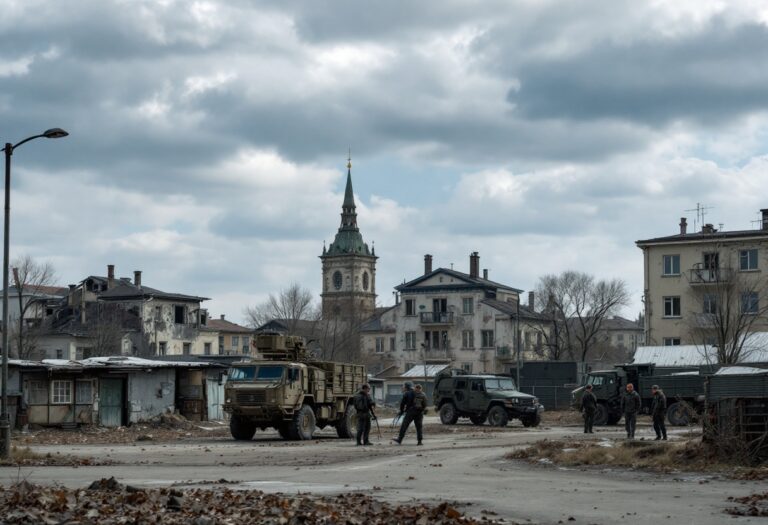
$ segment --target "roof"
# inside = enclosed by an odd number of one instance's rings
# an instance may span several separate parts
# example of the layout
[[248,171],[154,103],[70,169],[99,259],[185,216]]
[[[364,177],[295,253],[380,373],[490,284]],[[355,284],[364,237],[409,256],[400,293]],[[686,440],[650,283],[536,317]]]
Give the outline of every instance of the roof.
[[9,363],[22,367],[41,367],[52,370],[72,370],[97,369],[137,369],[160,368],[198,368],[223,367],[221,364],[203,361],[161,361],[145,359],[131,356],[107,356],[103,357],[95,357],[82,360],[47,359],[41,361],[15,360],[9,360]]
[[[25,295],[47,298],[62,298],[68,296],[68,288],[55,286],[41,286],[25,285],[23,293]],[[17,286],[9,286],[8,291],[9,295],[13,296],[17,295]]]
[[[714,364],[718,362],[716,346],[681,345],[679,346],[641,346],[636,349],[633,362],[639,364],[652,363],[659,367],[702,366]],[[749,334],[743,348],[741,363],[768,363],[768,346],[764,346],[768,341],[768,332]]]
[[[411,281],[395,287],[396,290],[401,291],[412,289],[416,289],[408,291],[417,291],[422,288],[418,286],[421,282],[429,279],[434,276],[441,273],[451,276],[462,281],[465,284],[444,283],[441,288],[466,289],[476,288],[491,289],[503,289],[521,293],[523,290],[515,288],[489,280],[478,277],[473,277],[468,274],[454,270],[445,268],[438,268],[431,272],[421,276]],[[425,289],[432,289],[437,287],[422,287]]]
[[712,233],[706,233],[700,232],[684,234],[679,234],[636,241],[636,245],[640,246],[654,244],[682,243],[687,242],[720,241],[730,239],[739,239],[747,237],[768,237],[768,230],[757,229],[755,230],[749,230],[727,231],[726,232],[716,231]]
[[[511,302],[501,301],[494,299],[485,299],[480,302],[508,315],[513,316],[517,316],[517,303]],[[545,314],[536,312],[521,303],[520,306],[520,315],[521,319],[528,319],[545,321],[549,321],[551,319]]]
[[245,333],[249,334],[254,332],[253,328],[243,326],[232,322],[225,319],[209,319],[206,326],[213,329],[223,332]]
[[618,331],[629,330],[644,331],[643,326],[634,321],[617,316],[610,318],[603,319],[601,326],[601,330],[613,330]]
[[342,205],[341,224],[335,237],[328,249],[324,247],[322,257],[329,257],[354,254],[355,255],[375,257],[374,251],[365,243],[357,225],[357,217],[351,175],[351,160],[348,164],[348,172],[346,184],[344,201]]
[[383,332],[381,321],[383,314],[397,307],[397,305],[391,305],[393,306],[375,308],[374,313],[370,318],[362,323],[360,327],[361,332]]
[[209,298],[166,292],[145,286],[136,286],[135,284],[125,281],[118,281],[114,287],[97,295],[100,300],[111,300],[134,299],[153,298],[185,302],[199,302],[209,300]]
[[402,378],[426,378],[435,377],[439,373],[450,366],[446,364],[434,364],[432,365],[416,365],[401,375]]
[[751,375],[768,374],[768,369],[757,368],[753,367],[735,366],[730,366],[726,367],[721,367],[714,375]]

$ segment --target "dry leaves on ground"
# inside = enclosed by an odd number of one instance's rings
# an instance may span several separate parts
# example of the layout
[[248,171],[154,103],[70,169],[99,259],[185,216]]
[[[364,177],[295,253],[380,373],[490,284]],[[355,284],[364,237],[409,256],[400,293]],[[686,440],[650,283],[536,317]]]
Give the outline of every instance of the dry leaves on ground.
[[333,523],[356,524],[404,524],[421,525],[486,524],[497,523],[484,517],[480,519],[466,517],[451,504],[428,505],[424,504],[397,505],[379,501],[358,492],[333,497],[293,496],[266,493],[251,490],[239,491],[226,488],[181,490],[174,488],[142,489],[123,485],[111,478],[95,481],[86,489],[75,490],[57,487],[42,487],[23,481],[8,488],[0,488],[0,514],[6,524],[93,523],[106,524],[189,524],[196,525],[261,523],[266,524],[304,524],[308,525]]
[[760,494],[754,494],[743,497],[729,497],[728,501],[738,504],[740,506],[727,508],[724,512],[736,516],[751,516],[768,517],[768,492]]

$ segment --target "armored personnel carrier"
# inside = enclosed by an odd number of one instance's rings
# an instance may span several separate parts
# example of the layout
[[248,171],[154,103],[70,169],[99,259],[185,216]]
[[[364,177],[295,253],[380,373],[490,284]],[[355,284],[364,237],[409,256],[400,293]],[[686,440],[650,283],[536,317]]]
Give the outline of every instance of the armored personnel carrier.
[[230,414],[230,432],[236,440],[251,440],[257,429],[265,430],[270,427],[276,429],[283,438],[289,440],[310,440],[316,430],[331,426],[335,427],[339,437],[350,438],[355,433],[356,416],[352,398],[366,379],[365,367],[361,365],[315,360],[309,355],[302,337],[276,334],[256,335],[253,343],[258,357],[234,363],[229,371],[225,389],[224,410]]

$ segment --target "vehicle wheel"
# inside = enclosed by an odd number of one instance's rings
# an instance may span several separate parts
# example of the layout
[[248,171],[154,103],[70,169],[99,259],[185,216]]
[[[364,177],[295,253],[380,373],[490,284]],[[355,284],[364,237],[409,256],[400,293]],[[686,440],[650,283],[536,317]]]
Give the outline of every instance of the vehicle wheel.
[[237,416],[232,416],[230,420],[230,431],[233,438],[239,440],[250,441],[254,436],[256,429],[256,424]]
[[500,427],[505,427],[508,423],[509,417],[506,411],[503,407],[497,405],[497,406],[492,407],[488,414],[488,421],[491,426]]
[[282,439],[287,440],[291,439],[290,432],[290,427],[289,429],[290,424],[286,422],[281,422],[277,428],[279,434]]
[[440,417],[442,423],[446,425],[452,425],[456,423],[458,419],[458,413],[455,406],[452,402],[448,402],[443,405],[440,409],[439,413]]
[[620,420],[622,415],[613,413],[609,413],[608,419],[606,424],[610,426],[616,425]]
[[607,425],[609,420],[609,413],[608,409],[605,404],[598,403],[596,409],[594,419],[594,424],[600,426]]
[[520,419],[524,427],[538,427],[541,422],[541,418],[538,414],[534,416],[527,416]]
[[293,419],[290,424],[290,437],[294,440],[307,440],[311,439],[316,427],[316,421],[314,413],[311,406],[307,405],[303,405],[294,415]]
[[483,425],[487,418],[488,417],[484,414],[482,415],[470,416],[470,420],[474,425],[478,425],[479,426]]
[[688,426],[693,418],[689,407],[683,403],[676,402],[669,406],[667,412],[667,418],[670,424],[676,426]]
[[345,439],[349,439],[356,435],[357,416],[357,412],[352,403],[349,403],[342,418],[337,422],[336,427],[338,437]]

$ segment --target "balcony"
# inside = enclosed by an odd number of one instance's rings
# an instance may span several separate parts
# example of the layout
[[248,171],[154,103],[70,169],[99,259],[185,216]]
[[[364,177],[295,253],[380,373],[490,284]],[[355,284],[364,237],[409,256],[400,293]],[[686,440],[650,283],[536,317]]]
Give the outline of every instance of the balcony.
[[444,348],[425,348],[424,357],[425,362],[448,362],[452,361],[455,357],[453,351],[448,347]]
[[450,325],[454,323],[454,316],[453,312],[420,312],[420,323],[424,325]]
[[691,285],[700,285],[726,283],[731,281],[733,274],[733,270],[730,268],[705,268],[702,264],[698,264],[689,270],[689,281]]
[[508,346],[502,346],[496,348],[496,357],[498,361],[503,362],[512,362],[516,361],[516,354],[512,348]]

